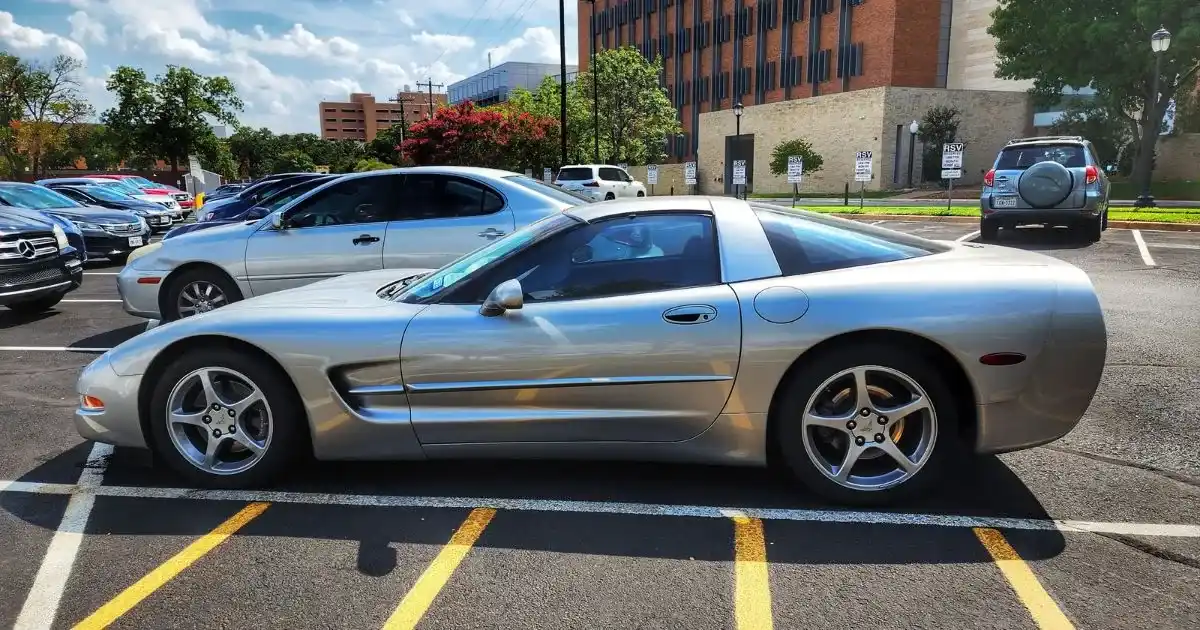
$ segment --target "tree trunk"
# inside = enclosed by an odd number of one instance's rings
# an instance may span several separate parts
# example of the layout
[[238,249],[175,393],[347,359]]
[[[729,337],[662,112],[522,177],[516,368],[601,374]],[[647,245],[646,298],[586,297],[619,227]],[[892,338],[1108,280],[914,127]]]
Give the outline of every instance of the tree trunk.
[[1131,181],[1135,186],[1135,190],[1138,194],[1147,189],[1152,179],[1154,162],[1154,152],[1159,135],[1162,117],[1165,112],[1156,105],[1148,115],[1144,112],[1139,123],[1140,137],[1131,176]]
[[178,180],[180,171],[179,170],[179,157],[173,155],[170,159],[172,181]]

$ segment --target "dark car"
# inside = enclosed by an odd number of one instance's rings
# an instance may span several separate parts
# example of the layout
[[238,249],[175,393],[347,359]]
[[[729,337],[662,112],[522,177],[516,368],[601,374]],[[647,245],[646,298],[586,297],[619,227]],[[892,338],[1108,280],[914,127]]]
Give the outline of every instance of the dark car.
[[250,183],[232,183],[222,185],[210,192],[206,192],[205,197],[211,200],[215,200],[235,195],[236,194],[250,185]]
[[108,187],[97,185],[50,183],[47,187],[81,204],[131,212],[143,218],[154,232],[164,231],[169,229],[173,222],[170,212],[157,204],[141,201],[113,191]]
[[65,231],[55,219],[42,213],[9,207],[0,207],[0,304],[19,313],[38,313],[52,308],[68,293],[78,288],[82,282],[82,253],[72,246]]
[[133,250],[146,244],[151,234],[149,227],[143,219],[130,212],[82,205],[44,186],[12,182],[0,182],[0,204],[42,212],[70,220],[83,234],[87,256],[105,257],[114,262],[123,262]]
[[328,175],[320,177],[304,179],[298,183],[293,183],[289,186],[277,190],[272,194],[262,199],[259,205],[251,207],[236,215],[220,219],[216,219],[177,226],[173,228],[164,236],[164,240],[188,233],[221,225],[238,222],[259,220],[284,206],[300,196],[330,181],[337,179],[340,175]]
[[241,191],[234,196],[205,203],[197,217],[197,221],[208,221],[226,219],[235,216],[256,205],[260,205],[265,199],[278,191],[291,185],[312,179],[330,177],[326,174],[316,173],[289,173],[285,174],[268,176]]

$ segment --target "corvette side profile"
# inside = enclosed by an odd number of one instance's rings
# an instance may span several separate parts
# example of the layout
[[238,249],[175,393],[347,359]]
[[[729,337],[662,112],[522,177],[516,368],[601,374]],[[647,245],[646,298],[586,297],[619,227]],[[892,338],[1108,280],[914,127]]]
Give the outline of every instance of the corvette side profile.
[[1082,270],[1046,255],[987,245],[934,241],[837,218],[719,197],[686,196],[584,204],[539,219],[436,270],[392,269],[355,273],[257,297],[152,329],[99,356],[79,376],[76,427],[84,438],[148,450],[192,483],[213,487],[256,487],[272,483],[303,458],[360,460],[508,457],[628,459],[757,466],[773,464],[828,500],[859,505],[900,501],[928,490],[962,453],[999,453],[1056,441],[1078,424],[1098,388],[1107,348],[1106,326],[1094,288]]

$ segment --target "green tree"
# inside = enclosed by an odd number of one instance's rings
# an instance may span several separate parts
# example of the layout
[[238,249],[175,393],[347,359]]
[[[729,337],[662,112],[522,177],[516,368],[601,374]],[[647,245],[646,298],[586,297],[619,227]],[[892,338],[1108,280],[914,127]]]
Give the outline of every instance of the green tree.
[[315,164],[312,158],[308,154],[298,150],[293,149],[285,152],[278,156],[273,165],[272,171],[277,173],[292,172],[311,172],[315,171]]
[[368,157],[359,160],[353,167],[353,172],[362,172],[395,168],[395,165],[376,159],[372,157]]
[[398,148],[403,140],[404,129],[400,124],[396,124],[386,129],[380,130],[374,139],[365,146],[366,153],[373,159],[392,164],[398,164],[400,159]]
[[172,179],[178,179],[181,165],[212,132],[210,122],[215,121],[231,125],[236,124],[235,112],[242,111],[243,104],[230,80],[223,76],[205,77],[185,67],[168,65],[166,73],[150,81],[142,70],[123,65],[108,79],[107,88],[116,97],[116,107],[106,111],[102,118],[109,128],[127,138],[129,153],[165,159],[171,165]]
[[[1167,105],[1183,86],[1192,86],[1200,64],[1200,4],[1193,0],[1101,0],[1087,4],[1085,11],[1077,0],[1002,0],[992,13],[993,23],[987,31],[997,40],[997,78],[1033,80],[1032,93],[1041,104],[1057,103],[1064,89],[1090,86],[1115,115],[1122,116],[1137,149],[1132,181],[1140,187],[1148,184],[1152,175],[1154,151]],[[1151,34],[1161,26],[1172,32],[1171,48],[1161,56],[1161,76],[1158,92],[1154,94],[1155,60],[1150,44]]]
[[810,143],[801,138],[781,141],[773,150],[770,166],[771,173],[778,176],[788,174],[788,157],[793,156],[801,156],[803,160],[803,173],[807,174],[821,170],[823,163],[823,157],[813,150]]
[[919,123],[918,138],[923,144],[922,157],[922,181],[942,181],[940,176],[943,144],[958,141],[958,131],[961,124],[961,113],[956,107],[936,106],[929,109]]
[[0,51],[0,165],[9,179],[16,179],[25,166],[27,159],[18,151],[16,134],[23,114],[21,94],[25,91],[27,67],[19,57]]
[[279,153],[280,142],[272,131],[264,127],[256,130],[248,127],[238,127],[229,139],[229,147],[234,159],[239,164],[239,171],[243,176],[255,179],[267,174],[272,165],[275,156]]
[[15,141],[15,150],[25,156],[28,165],[36,177],[45,173],[48,156],[53,162],[61,159],[60,153],[67,145],[71,128],[82,123],[93,115],[94,111],[81,94],[77,73],[83,66],[82,61],[60,54],[47,65],[32,63],[4,61],[3,65],[7,70],[0,71],[10,75],[12,91],[3,100],[16,103],[18,110],[6,112],[9,117],[16,112],[17,118],[8,120],[8,129],[14,134],[8,141]]
[[200,160],[203,169],[217,173],[227,179],[235,179],[238,175],[238,165],[229,148],[229,141],[217,138],[215,134],[211,133],[199,139],[195,154]]
[[[568,84],[567,94],[568,148],[568,160],[575,162],[590,162],[594,151],[595,126],[592,111],[590,85],[584,86],[580,79]],[[510,92],[508,100],[499,106],[508,115],[526,112],[540,118],[551,118],[557,120],[561,118],[561,89],[557,78],[548,76],[532,92],[524,88],[517,88]],[[606,140],[602,137],[602,145],[606,145]]]
[[1103,165],[1118,164],[1122,156],[1127,155],[1126,150],[1132,140],[1129,129],[1119,112],[1115,114],[1102,103],[1089,100],[1084,100],[1069,104],[1062,114],[1051,126],[1050,133],[1057,135],[1078,135],[1086,138],[1092,142]]
[[[665,156],[663,152],[664,140],[681,131],[677,111],[668,98],[665,90],[659,86],[659,78],[664,70],[661,56],[648,62],[634,46],[619,47],[597,53],[592,71],[596,73],[596,91],[592,92],[593,81],[589,73],[581,73],[575,82],[582,94],[584,107],[590,108],[592,97],[597,100],[602,148],[602,153],[610,163],[625,162],[632,164],[642,164],[661,161]],[[585,129],[591,124],[582,124]]]

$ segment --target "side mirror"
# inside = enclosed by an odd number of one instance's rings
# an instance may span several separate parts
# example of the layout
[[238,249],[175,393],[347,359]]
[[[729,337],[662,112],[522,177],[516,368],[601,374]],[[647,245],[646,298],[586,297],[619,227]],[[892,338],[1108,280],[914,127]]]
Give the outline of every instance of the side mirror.
[[523,308],[523,290],[519,281],[515,279],[510,279],[496,286],[486,299],[480,309],[482,315],[491,317],[500,315],[509,310],[518,310]]
[[282,213],[275,213],[271,215],[271,225],[273,229],[278,230],[283,230],[285,226],[283,220]]

